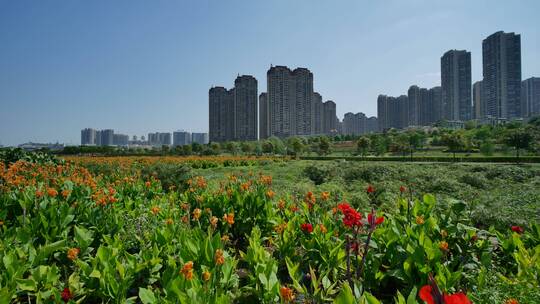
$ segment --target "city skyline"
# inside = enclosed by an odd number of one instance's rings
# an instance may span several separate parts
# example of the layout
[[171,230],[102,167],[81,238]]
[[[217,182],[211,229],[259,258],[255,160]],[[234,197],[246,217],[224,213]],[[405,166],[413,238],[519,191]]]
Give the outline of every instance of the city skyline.
[[[341,119],[346,112],[364,112],[368,117],[376,114],[378,93],[394,96],[402,94],[413,84],[427,88],[440,86],[439,57],[448,50],[457,49],[471,52],[472,83],[482,79],[482,39],[500,30],[521,34],[522,80],[540,75],[540,25],[535,14],[540,8],[540,4],[534,1],[514,3],[478,1],[474,3],[459,0],[451,4],[437,5],[424,1],[361,4],[349,1],[333,5],[321,2],[299,2],[288,7],[290,14],[280,14],[288,5],[285,1],[268,4],[238,2],[189,5],[173,4],[152,6],[151,10],[141,2],[131,1],[127,11],[126,4],[44,4],[0,3],[0,43],[4,46],[0,55],[0,104],[9,111],[0,112],[0,145],[14,145],[28,141],[78,143],[80,130],[88,126],[119,130],[131,134],[145,134],[145,130],[173,130],[179,127],[207,131],[207,92],[209,86],[226,83],[237,74],[249,74],[260,80],[257,92],[266,92],[264,74],[270,64],[306,67],[317,76],[314,85],[325,100],[332,99],[337,103],[337,114]],[[247,18],[237,21],[251,25],[241,29],[229,18],[230,14]],[[324,26],[308,22],[340,14]],[[300,16],[306,20],[306,25],[299,25],[296,21]],[[265,32],[264,39],[248,34]],[[144,27],[137,24],[141,17],[146,20]],[[481,14],[487,4],[491,14]],[[218,49],[209,48],[218,39]],[[124,18],[113,17],[120,12],[125,13]],[[278,16],[282,22],[276,24],[272,22]],[[94,20],[100,20],[101,26],[95,26]]]

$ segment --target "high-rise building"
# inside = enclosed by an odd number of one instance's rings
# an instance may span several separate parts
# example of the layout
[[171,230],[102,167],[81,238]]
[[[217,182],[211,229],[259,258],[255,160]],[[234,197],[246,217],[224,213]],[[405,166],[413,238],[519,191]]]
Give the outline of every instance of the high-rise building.
[[474,119],[480,119],[484,118],[486,112],[485,111],[485,104],[482,99],[482,81],[478,81],[473,84],[473,113]]
[[409,124],[408,117],[409,119],[409,100],[408,96],[402,95],[398,97],[394,97],[383,95],[379,95],[377,103],[378,110],[378,121],[379,131],[383,131],[392,128],[402,129],[407,127]]
[[90,128],[86,128],[82,130],[81,131],[81,145],[96,145],[96,139],[97,133],[95,129]]
[[428,120],[428,124],[432,124],[437,122],[443,119],[443,115],[444,109],[442,101],[442,88],[439,86],[429,89],[428,96],[429,101],[428,102],[429,106],[428,113],[430,113]]
[[408,93],[408,125],[411,126],[418,126],[419,124],[419,109],[421,96],[420,95],[420,89],[418,86],[414,85],[409,88]]
[[253,76],[247,75],[237,76],[235,81],[234,98],[234,129],[233,140],[248,141],[258,140],[257,128],[258,114],[257,108],[258,102],[257,81]]
[[465,121],[471,119],[472,102],[471,101],[471,53],[464,50],[449,50],[441,58],[441,77],[442,99],[444,106],[444,111],[443,116],[446,120],[457,121]]
[[326,134],[333,134],[337,133],[337,125],[336,108],[336,104],[332,101],[330,100],[323,103],[323,133]]
[[209,139],[213,142],[221,142],[233,139],[234,129],[234,89],[228,90],[223,87],[212,87],[209,91]]
[[344,115],[343,124],[343,135],[361,135],[367,133],[367,118],[365,114],[360,112],[355,114],[349,112]]
[[259,138],[261,139],[265,139],[269,137],[269,126],[270,122],[269,113],[269,109],[267,93],[261,93],[259,96]]
[[418,125],[422,126],[426,126],[431,124],[432,122],[434,106],[432,102],[429,97],[429,90],[426,88],[420,88],[419,92],[418,109]]
[[521,50],[520,35],[513,33],[505,33],[500,31],[491,35],[484,39],[482,44],[483,58],[483,83],[482,81],[483,93],[482,98],[486,105],[486,115],[491,117],[511,119],[521,117]]
[[378,131],[378,118],[373,116],[368,118],[367,117],[366,126],[366,133],[374,133]]
[[522,86],[521,91],[522,96],[521,100],[522,106],[522,111],[523,117],[531,117],[535,116],[540,115],[540,77],[532,77],[527,79],[522,82]]
[[192,135],[191,142],[201,144],[201,145],[208,144],[209,140],[208,139],[208,133],[197,133],[193,132]]
[[157,132],[153,133],[148,133],[148,144],[154,146],[155,146],[171,145],[171,133],[165,132]]
[[387,99],[388,98],[386,95],[380,94],[377,99],[377,107],[378,127],[378,131],[382,131],[386,130],[388,125],[387,120],[387,116],[388,109],[387,104],[388,106]]
[[174,132],[173,133],[173,146],[177,146],[190,145],[192,141],[192,135],[190,132],[184,131],[176,131]]
[[113,144],[117,146],[128,146],[129,142],[129,136],[124,134],[113,134]]
[[317,132],[317,105],[314,99],[317,98],[313,89],[313,75],[307,68],[297,68],[292,71],[287,66],[271,66],[267,73],[267,93],[269,124],[269,136],[286,137],[296,135],[311,135]]
[[312,99],[314,111],[314,134],[322,134],[323,132],[323,106],[322,97],[318,92],[314,92],[313,95]]
[[101,130],[100,135],[100,145],[103,146],[110,146],[114,145],[114,130],[110,129],[104,129],[106,130]]

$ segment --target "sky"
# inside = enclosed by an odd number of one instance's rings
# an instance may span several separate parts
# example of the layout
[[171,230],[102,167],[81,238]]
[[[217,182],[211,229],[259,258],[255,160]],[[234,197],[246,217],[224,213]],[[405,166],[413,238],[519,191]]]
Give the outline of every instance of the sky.
[[484,38],[499,30],[521,34],[522,60],[522,79],[540,75],[540,0],[507,1],[503,0],[470,1],[404,0],[361,1],[357,0],[213,0],[174,1],[170,0],[69,0],[0,0],[0,145],[14,145],[29,141],[80,144],[80,130],[87,127],[99,129],[113,128],[117,133],[141,136],[150,132],[184,130],[195,132],[208,132],[208,89],[213,86],[232,87],[237,74],[247,74],[257,77],[259,93],[266,91],[266,72],[271,64],[308,68],[314,73],[314,88],[327,100],[335,101],[340,119],[347,112],[362,112],[376,116],[376,99],[379,94],[404,95],[411,84],[429,88],[440,84],[440,56],[449,49],[466,49],[472,53],[472,80],[482,80],[481,43]]

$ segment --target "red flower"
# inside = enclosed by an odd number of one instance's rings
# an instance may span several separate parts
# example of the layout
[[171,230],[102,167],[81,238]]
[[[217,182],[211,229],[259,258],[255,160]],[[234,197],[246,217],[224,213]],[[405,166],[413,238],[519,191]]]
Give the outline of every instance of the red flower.
[[373,228],[380,224],[384,222],[384,217],[376,217],[376,216],[373,212],[369,214],[368,215],[368,221],[369,225]]
[[343,224],[348,227],[350,228],[354,226],[358,226],[362,225],[361,221],[362,217],[363,216],[349,205],[350,204],[344,203],[340,203],[342,204],[338,204],[338,208],[342,213],[344,215],[343,220]]
[[404,186],[400,186],[400,192],[402,193],[406,191],[406,188]]
[[62,300],[67,303],[69,300],[73,298],[73,296],[69,288],[67,287],[62,291],[61,296]]
[[511,230],[520,234],[524,232],[524,229],[520,226],[511,226]]
[[[425,285],[420,289],[419,293],[419,297],[428,304],[471,304],[470,300],[469,300],[465,294],[460,292],[455,294],[450,295],[444,294],[442,297],[443,302],[436,302],[437,295],[434,292],[433,288],[429,285]],[[441,297],[440,293],[438,297]]]
[[375,190],[373,186],[372,185],[368,185],[367,189],[366,190],[367,193],[370,194],[375,192]]
[[302,224],[301,225],[301,230],[305,232],[310,233],[313,231],[313,227],[312,224],[308,223],[304,223]]

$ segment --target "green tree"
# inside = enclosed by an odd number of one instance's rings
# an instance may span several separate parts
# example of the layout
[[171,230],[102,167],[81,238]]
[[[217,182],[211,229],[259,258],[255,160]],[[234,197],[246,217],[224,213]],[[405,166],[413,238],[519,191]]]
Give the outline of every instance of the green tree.
[[495,149],[493,142],[490,140],[484,140],[480,145],[480,152],[485,156],[492,156],[494,153],[494,147]]
[[323,136],[322,138],[321,136],[319,142],[318,147],[318,151],[319,155],[328,155],[331,151],[331,146],[330,141],[328,138]]
[[268,154],[272,154],[274,150],[274,147],[271,141],[267,140],[262,145],[262,152]]
[[191,148],[194,153],[199,153],[201,152],[203,147],[202,146],[202,145],[196,142],[194,142],[191,144]]
[[519,160],[520,154],[520,150],[524,149],[528,149],[531,145],[533,138],[532,133],[528,130],[524,128],[518,128],[516,129],[512,129],[508,130],[504,137],[503,141],[508,147],[512,147],[516,149],[516,156]]
[[233,155],[236,155],[238,151],[238,147],[236,143],[234,142],[227,142],[225,146],[226,150]]
[[190,155],[192,154],[192,150],[193,150],[191,145],[183,145],[182,147],[183,155]]
[[241,145],[241,149],[244,154],[251,154],[249,153],[253,152],[254,148],[253,144],[250,142],[242,142]]
[[449,151],[453,153],[454,162],[456,159],[456,152],[458,152],[462,151],[465,145],[465,141],[462,133],[457,131],[455,131],[451,133],[447,133],[442,136],[442,142],[447,146]]
[[357,151],[362,155],[360,156],[365,157],[371,145],[371,141],[368,136],[363,136],[359,138],[357,142]]

